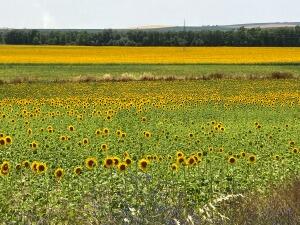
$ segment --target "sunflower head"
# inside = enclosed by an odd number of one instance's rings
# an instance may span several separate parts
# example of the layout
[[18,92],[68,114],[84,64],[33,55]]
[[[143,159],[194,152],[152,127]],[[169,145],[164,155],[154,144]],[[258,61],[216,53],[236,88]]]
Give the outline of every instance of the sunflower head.
[[41,174],[41,173],[45,173],[47,170],[47,165],[46,164],[41,162],[42,163],[38,163],[37,166],[37,172]]
[[122,133],[122,131],[121,130],[117,130],[116,133],[116,135],[120,137]]
[[106,151],[108,150],[108,145],[106,144],[102,144],[101,146],[101,150]]
[[108,128],[104,128],[103,130],[103,134],[106,135],[110,134],[109,133],[109,129]]
[[144,134],[145,138],[150,138],[151,137],[151,133],[147,131],[145,131]]
[[73,125],[69,125],[68,128],[69,131],[74,131],[75,129]]
[[139,159],[138,165],[140,169],[141,170],[145,172],[149,166],[149,161],[145,159],[141,159],[140,161]]
[[107,157],[106,159],[105,157],[104,164],[105,168],[110,168],[114,166],[114,158],[112,157]]
[[54,172],[54,174],[55,178],[60,179],[64,176],[64,170],[61,168],[57,168]]
[[25,168],[30,168],[30,162],[27,160],[23,160],[25,161],[22,161],[21,165]]
[[6,145],[6,141],[5,138],[0,138],[0,146],[2,146]]
[[188,160],[187,158],[185,164],[191,166],[195,164],[196,162],[195,158],[191,156],[190,158],[189,156]]
[[178,171],[179,167],[177,163],[173,163],[172,165],[171,163],[171,170],[174,171]]
[[82,142],[84,145],[88,144],[89,142],[88,138],[84,138]]
[[236,162],[236,158],[234,156],[230,156],[228,159],[228,163],[231,164],[235,164]]
[[19,162],[18,164],[16,164],[15,168],[17,171],[21,170],[22,166]]
[[60,137],[61,142],[62,141],[66,141],[67,139],[67,137],[63,135]]
[[98,163],[96,158],[94,157],[90,157],[85,160],[85,165],[87,169],[91,170],[95,168],[96,166],[97,168]]
[[33,149],[36,149],[38,147],[38,143],[36,141],[32,141],[34,142],[30,143],[30,147]]
[[6,136],[5,138],[6,144],[12,144],[12,138],[10,136]]
[[128,165],[124,162],[120,163],[118,166],[118,170],[122,172],[126,170],[127,166]]
[[30,164],[32,165],[30,166],[32,171],[35,172],[39,171],[38,170],[38,164],[40,164],[36,161],[34,161]]
[[80,175],[82,173],[83,169],[81,166],[76,166],[78,167],[75,167],[73,171],[75,173],[73,174]]
[[10,168],[10,163],[7,161],[3,161],[3,163],[1,165],[1,171],[0,169],[1,175],[8,175]]
[[113,157],[115,167],[116,166],[118,166],[121,161],[120,158],[116,157]]
[[177,151],[176,153],[176,157],[179,158],[180,157],[184,157],[184,153],[181,151]]
[[256,161],[256,156],[255,155],[251,155],[248,157],[248,161],[251,163],[255,163]]
[[130,157],[126,157],[124,161],[128,167],[130,164],[131,166],[132,160]]

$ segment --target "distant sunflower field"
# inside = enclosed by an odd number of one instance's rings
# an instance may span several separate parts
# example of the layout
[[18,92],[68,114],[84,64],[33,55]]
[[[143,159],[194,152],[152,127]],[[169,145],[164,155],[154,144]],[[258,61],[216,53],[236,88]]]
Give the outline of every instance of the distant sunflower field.
[[[299,175],[300,167],[300,91],[300,83],[293,80],[280,81],[264,80],[251,81],[233,80],[214,80],[210,81],[189,81],[109,82],[86,84],[81,83],[27,84],[8,84],[0,86],[0,218],[1,222],[14,221],[19,224],[43,223],[102,224],[210,224],[213,218],[224,219],[223,215],[217,213],[218,203],[217,199],[224,199],[250,192],[266,194],[269,187]],[[1,60],[24,62],[50,62],[52,51],[65,52],[65,56],[52,58],[56,62],[80,62],[83,58],[89,62],[97,62],[107,60],[111,62],[129,60],[156,62],[177,61],[176,54],[185,54],[189,51],[197,52],[196,56],[186,59],[195,62],[205,58],[199,49],[174,49],[175,55],[158,48],[152,56],[158,51],[163,53],[160,58],[143,58],[133,54],[127,58],[121,54],[123,48],[98,48],[103,56],[98,56],[99,52],[87,48],[59,47],[1,47]],[[271,59],[276,61],[285,57],[290,60],[300,60],[296,48],[274,49],[278,53],[265,49],[267,55],[272,53]],[[263,60],[271,60],[265,55],[255,55],[251,58],[236,57],[245,50],[232,50],[233,58],[223,58],[215,60],[244,60],[248,62],[257,62]],[[26,58],[26,51],[41,51],[39,58],[30,55]],[[114,51],[121,51],[118,56],[107,54]],[[134,52],[138,54],[138,48],[124,48]],[[171,58],[164,58],[163,54],[172,54]],[[9,54],[5,53],[4,48],[10,48]],[[248,51],[261,52],[255,48]],[[85,52],[95,51],[91,56]],[[83,53],[76,56],[72,52]],[[215,51],[205,53],[209,56]]]
[[100,47],[66,46],[24,46],[2,45],[0,48],[0,64],[15,64],[19,63],[26,64],[263,64],[286,63],[292,64],[296,63],[300,63],[300,48],[294,47],[217,47]]

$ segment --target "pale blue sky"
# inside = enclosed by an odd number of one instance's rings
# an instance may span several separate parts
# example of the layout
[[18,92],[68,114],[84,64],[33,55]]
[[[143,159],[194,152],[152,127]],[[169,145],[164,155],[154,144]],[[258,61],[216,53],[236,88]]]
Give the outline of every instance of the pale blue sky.
[[300,0],[146,0],[45,0],[0,0],[0,27],[21,28],[123,28],[134,27],[144,25],[182,25],[185,18],[188,26],[209,25],[216,25],[263,22],[300,22]]

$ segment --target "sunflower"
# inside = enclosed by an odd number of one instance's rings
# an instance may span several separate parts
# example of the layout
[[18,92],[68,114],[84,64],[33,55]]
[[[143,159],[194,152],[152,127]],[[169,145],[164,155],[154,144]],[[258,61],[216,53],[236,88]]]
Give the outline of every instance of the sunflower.
[[30,162],[27,160],[23,160],[25,161],[22,161],[21,165],[26,168],[30,168]]
[[203,154],[200,150],[198,153],[197,151],[197,156],[201,158],[203,155]]
[[179,158],[180,157],[184,157],[184,153],[180,151],[177,151],[176,153],[176,157]]
[[38,147],[38,145],[36,141],[32,141],[34,142],[30,143],[30,147],[34,149]]
[[198,163],[200,159],[198,159],[200,158],[196,155],[191,156],[195,159],[195,163]]
[[104,164],[105,168],[110,168],[114,166],[114,158],[112,157],[108,157],[104,160]]
[[60,137],[61,142],[62,141],[66,141],[67,139],[67,137],[63,135]]
[[123,154],[124,159],[125,158],[129,157],[129,154],[126,150]]
[[121,130],[117,130],[116,133],[116,135],[120,137],[122,133],[122,131]]
[[97,129],[95,132],[95,133],[97,136],[101,134],[101,130]]
[[106,144],[102,144],[101,146],[101,150],[106,151],[108,150],[108,145]]
[[68,128],[69,131],[74,131],[75,129],[73,125],[69,125]]
[[64,175],[64,170],[62,168],[58,168],[54,171],[54,175],[57,179],[61,179]]
[[30,127],[27,131],[27,134],[30,135],[32,134],[32,129]]
[[119,172],[120,170],[121,172],[126,170],[127,166],[127,164],[123,162],[119,164],[117,168],[118,168]]
[[5,138],[0,138],[0,146],[4,146],[6,143],[6,142]]
[[98,164],[97,159],[94,157],[90,157],[85,160],[85,165],[87,169],[91,170],[97,166]]
[[246,154],[243,150],[240,154],[240,156],[245,157],[246,155]]
[[298,148],[293,148],[292,151],[293,153],[297,154],[299,152]]
[[129,157],[126,157],[124,161],[128,166],[131,165],[132,161],[133,160]]
[[78,167],[75,167],[73,171],[76,175],[80,175],[82,172],[83,168],[80,166],[76,166]]
[[32,162],[30,168],[31,166],[32,171],[37,172],[38,162],[36,161],[34,161]]
[[178,171],[179,167],[177,163],[173,163],[171,166],[172,171]]
[[195,164],[196,162],[195,158],[194,157],[190,157],[186,160],[185,164],[191,166]]
[[248,157],[248,161],[251,163],[255,163],[256,161],[256,156],[255,155],[251,155]]
[[144,132],[144,137],[146,138],[150,138],[151,137],[151,133],[147,131]]
[[274,155],[273,159],[279,161],[280,160],[280,156],[278,155]]
[[182,157],[178,157],[176,161],[178,165],[179,164],[183,164],[185,160],[184,156],[180,156]]
[[145,159],[141,159],[141,161],[140,159],[138,163],[140,170],[145,171],[146,171],[147,168],[149,164],[149,161]]
[[289,144],[290,146],[294,146],[295,144],[295,142],[291,140],[290,139]]
[[1,165],[1,174],[4,175],[8,175],[10,167],[10,163],[7,161],[3,161],[3,163]]
[[47,165],[44,163],[38,163],[37,168],[37,172],[39,173],[43,173],[47,171]]
[[84,138],[82,142],[82,143],[86,145],[86,144],[90,143],[89,142],[88,138]]
[[20,163],[19,162],[18,164],[16,164],[15,168],[18,172],[22,167]]
[[121,159],[117,157],[113,157],[115,167],[116,166],[118,166],[121,160],[119,160]]
[[237,163],[236,162],[236,158],[232,156],[228,158],[228,163],[233,164]]
[[109,133],[109,129],[108,128],[104,128],[103,131],[104,135],[108,135]]

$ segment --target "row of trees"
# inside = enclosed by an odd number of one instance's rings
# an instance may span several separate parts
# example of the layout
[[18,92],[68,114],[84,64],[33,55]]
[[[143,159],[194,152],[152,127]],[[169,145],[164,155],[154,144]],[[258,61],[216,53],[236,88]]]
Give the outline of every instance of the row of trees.
[[163,32],[159,31],[153,31],[131,30],[127,31],[105,30],[97,32],[77,31],[60,31],[18,30],[8,30],[0,32],[0,44],[19,44],[50,45],[78,45],[101,46],[300,46],[300,27],[298,26],[294,28],[261,29],[259,28],[249,29],[241,28],[236,30],[224,31],[219,30],[215,31],[204,30],[202,31],[181,31],[177,32],[173,31],[167,31]]

